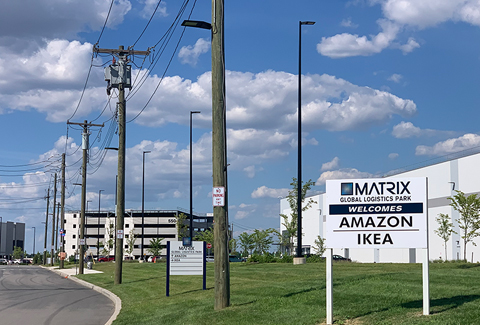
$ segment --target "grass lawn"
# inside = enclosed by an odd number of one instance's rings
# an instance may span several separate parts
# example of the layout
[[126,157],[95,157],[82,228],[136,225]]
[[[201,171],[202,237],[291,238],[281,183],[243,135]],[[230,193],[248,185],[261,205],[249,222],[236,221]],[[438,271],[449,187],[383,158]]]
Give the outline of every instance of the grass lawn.
[[[165,287],[166,275],[166,263],[123,263],[123,284],[113,286],[114,263],[96,263],[94,268],[105,273],[78,276],[80,278],[105,288],[119,296],[122,301],[122,310],[114,324],[266,324],[321,324],[325,322],[325,263],[315,263],[303,265],[281,264],[259,264],[231,263],[231,306],[221,311],[214,311],[214,284],[213,263],[207,263],[207,290],[202,291],[202,276],[171,276],[170,297],[166,297]],[[380,264],[334,263],[334,320],[336,324],[480,324],[480,264],[449,263],[443,264],[430,264],[431,316],[422,316],[422,277],[421,264]]]

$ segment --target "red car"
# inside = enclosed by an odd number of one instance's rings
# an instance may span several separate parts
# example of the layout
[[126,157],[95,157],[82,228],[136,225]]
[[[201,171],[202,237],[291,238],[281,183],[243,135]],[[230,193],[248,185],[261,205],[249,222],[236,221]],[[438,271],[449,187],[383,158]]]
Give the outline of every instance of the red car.
[[114,259],[114,256],[102,256],[104,257],[100,257],[98,260],[98,262],[105,262],[114,261],[115,257]]

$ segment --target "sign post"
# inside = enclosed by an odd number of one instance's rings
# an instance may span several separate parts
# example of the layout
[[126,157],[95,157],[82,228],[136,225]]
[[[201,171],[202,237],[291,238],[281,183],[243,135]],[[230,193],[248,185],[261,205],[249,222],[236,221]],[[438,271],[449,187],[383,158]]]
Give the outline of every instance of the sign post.
[[392,178],[370,179],[327,180],[326,185],[327,218],[326,223],[326,238],[328,238],[327,261],[327,324],[332,324],[332,296],[329,297],[329,289],[328,284],[331,280],[332,270],[328,268],[328,258],[333,248],[368,248],[372,249],[387,248],[416,248],[425,249],[425,257],[423,263],[423,286],[424,304],[423,315],[429,315],[429,293],[428,264],[429,260],[428,243],[428,211],[427,178],[418,178],[398,179]]

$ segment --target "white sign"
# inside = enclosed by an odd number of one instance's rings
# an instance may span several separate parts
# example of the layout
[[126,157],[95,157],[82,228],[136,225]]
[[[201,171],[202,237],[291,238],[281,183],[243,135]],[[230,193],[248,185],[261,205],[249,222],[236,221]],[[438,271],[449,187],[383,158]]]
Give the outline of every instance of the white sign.
[[170,263],[170,275],[203,275],[204,257],[203,246],[204,248],[204,241],[193,241],[191,246],[183,246],[183,241],[170,241],[170,255],[168,256]]
[[427,178],[412,178],[404,179],[382,178],[373,179],[326,180],[326,188],[327,217],[326,222],[326,243],[329,248],[427,248]]
[[214,187],[212,193],[213,202],[213,206],[224,206],[225,204],[225,188],[223,187]]
[[124,231],[122,230],[117,230],[117,239],[123,239],[124,237]]
[[85,239],[80,239],[80,241],[79,239],[80,245],[85,245]]

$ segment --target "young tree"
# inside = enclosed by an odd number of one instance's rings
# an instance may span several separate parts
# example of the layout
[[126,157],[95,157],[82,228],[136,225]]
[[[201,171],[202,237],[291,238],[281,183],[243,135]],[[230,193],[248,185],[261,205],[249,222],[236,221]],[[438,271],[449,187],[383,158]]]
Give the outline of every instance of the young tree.
[[182,240],[182,238],[190,236],[189,235],[189,230],[187,225],[185,222],[187,219],[187,215],[186,215],[182,212],[176,216],[176,220],[177,230],[178,240]]
[[23,253],[24,253],[21,247],[14,247],[13,253],[12,254],[14,259],[21,259],[23,257]]
[[105,242],[102,251],[102,255],[106,256],[110,256],[110,251],[113,249],[114,245],[114,232],[115,228],[114,224],[108,216],[107,222],[108,228],[105,228],[106,233],[105,237]]
[[160,255],[160,254],[162,247],[161,243],[163,239],[164,238],[155,238],[150,240],[150,246],[147,250],[154,256],[156,256]]
[[436,220],[439,225],[438,229],[434,230],[434,231],[439,237],[443,239],[444,243],[445,251],[445,262],[447,259],[447,243],[452,233],[456,233],[453,229],[453,225],[450,221],[450,218],[448,214],[446,214],[440,213],[436,218]]
[[246,232],[244,232],[240,234],[238,238],[239,242],[239,246],[243,257],[247,257],[251,252],[251,251],[254,247],[253,238],[253,234],[249,234]]
[[[290,215],[280,214],[283,219],[282,225],[285,227],[287,234],[286,238],[288,238],[287,242],[282,243],[286,246],[287,250],[290,254],[293,252],[294,240],[297,236],[297,227],[298,213],[297,196],[298,182],[295,176],[290,184],[292,188],[289,192],[286,198],[289,204],[291,211]],[[311,206],[317,202],[310,198],[305,204],[306,194],[311,188],[315,184],[310,178],[301,188],[302,212],[308,210]],[[277,234],[281,239],[285,237],[278,233]]]
[[267,253],[270,247],[273,242],[272,234],[277,232],[274,229],[270,228],[265,230],[261,230],[255,229],[253,233],[252,234],[252,240],[255,254],[262,254],[260,255]]
[[137,238],[137,236],[134,232],[134,228],[132,228],[129,233],[129,236],[127,240],[126,238],[127,249],[125,249],[125,252],[129,255],[131,255],[133,251],[135,242]]
[[318,256],[322,256],[326,248],[325,243],[326,239],[321,237],[319,234],[314,242],[313,248]]
[[213,252],[214,244],[214,232],[212,228],[209,228],[202,232],[198,232],[194,237],[194,240],[199,241],[206,241],[206,242],[211,244],[212,246],[212,250]]
[[461,230],[461,237],[464,241],[464,259],[466,262],[467,250],[467,245],[470,241],[476,247],[476,243],[472,240],[476,237],[480,235],[479,231],[480,229],[480,198],[477,197],[477,194],[472,194],[467,197],[465,195],[462,191],[456,191],[457,193],[453,198],[451,197],[447,198],[452,201],[450,204],[455,210],[459,212],[460,218],[456,220],[458,223]]

